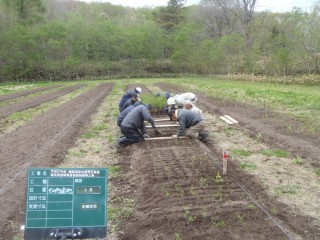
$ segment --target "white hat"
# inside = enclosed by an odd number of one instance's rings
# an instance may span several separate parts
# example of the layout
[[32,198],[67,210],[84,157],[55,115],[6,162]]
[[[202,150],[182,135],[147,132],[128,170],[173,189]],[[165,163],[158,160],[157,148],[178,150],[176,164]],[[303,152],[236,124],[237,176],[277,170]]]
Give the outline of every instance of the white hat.
[[192,105],[194,104],[189,100],[185,100],[185,104]]
[[136,88],[135,89],[138,94],[140,94],[142,93],[142,89],[140,87],[138,87]]
[[170,97],[167,101],[167,105],[172,105],[176,104],[176,102],[173,97]]

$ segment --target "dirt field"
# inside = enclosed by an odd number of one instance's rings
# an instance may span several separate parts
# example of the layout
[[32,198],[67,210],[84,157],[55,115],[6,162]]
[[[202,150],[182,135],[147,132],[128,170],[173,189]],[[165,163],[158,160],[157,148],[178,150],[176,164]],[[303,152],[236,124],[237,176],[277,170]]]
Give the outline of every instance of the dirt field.
[[[113,182],[118,188],[117,197],[111,201],[121,204],[121,199],[128,199],[134,202],[136,207],[131,217],[124,221],[120,229],[119,239],[320,239],[319,220],[282,201],[271,195],[267,188],[253,176],[240,169],[236,162],[230,161],[228,176],[222,177],[221,160],[222,150],[218,143],[218,136],[212,136],[206,146],[198,142],[186,140],[147,141],[128,147],[120,151],[121,159],[119,163],[124,174]],[[319,139],[312,137],[303,136],[304,141],[310,139],[297,149],[296,137],[280,130],[284,123],[284,116],[272,114],[272,120],[265,117],[262,110],[225,103],[216,99],[209,99],[198,93],[199,103],[209,114],[218,115],[231,113],[241,124],[235,128],[254,138],[257,134],[262,134],[264,143],[272,147],[284,148],[304,157],[307,151],[312,151],[311,158],[307,158],[313,166],[317,166],[317,154],[319,150],[315,145]],[[169,136],[175,132],[176,128],[161,129],[163,136]],[[221,131],[210,117],[207,124],[216,131]],[[161,84],[162,89],[172,89],[172,86]],[[176,92],[183,92],[180,88],[175,88]],[[166,116],[155,116],[160,119]]]
[[[117,174],[111,174],[109,181],[108,240],[126,239],[130,240],[143,239],[167,240],[198,239],[277,239],[313,240],[320,239],[319,178],[304,170],[319,166],[319,138],[315,136],[302,136],[290,135],[285,126],[288,121],[292,124],[301,124],[282,115],[267,113],[262,110],[209,98],[197,92],[199,105],[205,111],[207,130],[211,133],[208,143],[203,144],[196,140],[179,139],[175,140],[157,140],[145,141],[116,151],[114,144],[116,137],[120,132],[116,125],[117,105],[121,92],[112,94],[105,100],[98,116],[99,120],[92,129],[102,129],[100,137],[83,139],[82,134],[92,114],[111,90],[111,84],[103,84],[60,106],[49,111],[11,133],[7,134],[0,138],[1,173],[0,186],[0,203],[2,207],[0,214],[0,239],[13,239],[19,231],[19,227],[23,220],[25,208],[25,175],[27,167],[56,167],[63,163],[67,167],[110,167],[110,172],[114,169],[120,169]],[[222,148],[230,150],[235,146],[242,148],[246,147],[252,152],[274,147],[285,149],[302,158],[305,162],[301,165],[292,165],[292,159],[266,157],[258,154],[244,158],[230,159],[227,176],[222,176],[221,163]],[[298,180],[305,186],[287,198],[287,194],[277,195],[272,193],[276,185]],[[231,114],[235,118],[240,121],[239,125],[230,127],[219,119],[220,114]],[[169,124],[174,126],[159,128],[163,136],[170,136],[176,132],[177,127],[174,123],[166,121],[158,124]],[[249,171],[241,168],[240,161],[256,164],[257,171]],[[178,92],[184,91],[180,87],[164,84],[156,84],[163,89],[173,89]],[[161,111],[153,114],[156,119],[168,118]],[[142,86],[144,94],[151,94],[150,88]],[[127,88],[134,88],[137,84],[128,84]],[[67,151],[72,148],[70,156],[66,158]],[[302,206],[296,206],[298,197]],[[261,174],[268,171],[272,172],[267,175]],[[262,176],[266,178],[265,182],[261,181]]]
[[57,108],[53,109],[45,114],[35,119],[31,122],[21,127],[17,131],[0,138],[0,143],[1,147],[0,152],[1,160],[0,199],[1,210],[0,215],[0,239],[12,239],[15,229],[13,229],[12,223],[23,222],[23,218],[25,209],[25,192],[26,170],[29,167],[53,167],[58,165],[64,158],[67,151],[74,143],[84,130],[85,125],[89,122],[90,116],[99,105],[106,95],[112,90],[112,84],[101,84]]

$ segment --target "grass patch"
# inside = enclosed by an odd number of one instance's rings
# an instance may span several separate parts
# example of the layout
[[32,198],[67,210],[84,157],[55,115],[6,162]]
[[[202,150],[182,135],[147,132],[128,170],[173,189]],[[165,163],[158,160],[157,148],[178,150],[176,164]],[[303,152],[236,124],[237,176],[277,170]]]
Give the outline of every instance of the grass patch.
[[230,137],[235,135],[236,131],[234,128],[225,128],[224,131],[227,137]]
[[91,131],[88,131],[83,134],[83,138],[87,139],[91,139],[96,137],[96,133],[95,133]]
[[232,153],[234,156],[242,157],[246,157],[251,156],[252,153],[250,151],[242,149],[234,149],[233,148]]
[[316,175],[320,176],[320,168],[317,168],[315,171]]
[[284,150],[278,149],[274,149],[276,150],[262,150],[258,152],[260,153],[267,156],[272,156],[282,158],[286,158],[290,156],[290,153]]
[[249,170],[253,170],[257,169],[257,165],[254,163],[242,162],[244,163],[240,163],[240,168],[243,169]]
[[70,157],[74,157],[83,158],[85,155],[85,153],[80,151],[80,152],[72,150],[70,150],[68,154]]
[[285,194],[297,194],[300,188],[298,185],[288,185],[286,186],[278,186],[274,188],[274,190],[276,194],[276,195],[281,196]]

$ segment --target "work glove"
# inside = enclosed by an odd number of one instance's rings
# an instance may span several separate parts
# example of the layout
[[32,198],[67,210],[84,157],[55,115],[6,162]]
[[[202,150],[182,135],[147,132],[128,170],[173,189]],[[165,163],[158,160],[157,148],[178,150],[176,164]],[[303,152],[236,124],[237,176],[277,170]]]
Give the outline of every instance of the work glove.
[[150,137],[146,132],[144,135],[143,133],[143,138],[149,138]]

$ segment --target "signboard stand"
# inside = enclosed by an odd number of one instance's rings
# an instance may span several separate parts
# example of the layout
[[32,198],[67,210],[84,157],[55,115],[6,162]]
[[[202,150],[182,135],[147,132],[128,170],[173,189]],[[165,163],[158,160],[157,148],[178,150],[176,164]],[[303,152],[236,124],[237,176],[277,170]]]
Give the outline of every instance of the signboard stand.
[[27,198],[26,209],[26,220],[24,232],[24,240],[32,240],[36,239],[49,240],[54,239],[58,240],[73,239],[106,238],[107,228],[107,188],[108,170],[101,168],[29,168],[28,173]]

